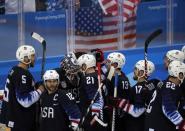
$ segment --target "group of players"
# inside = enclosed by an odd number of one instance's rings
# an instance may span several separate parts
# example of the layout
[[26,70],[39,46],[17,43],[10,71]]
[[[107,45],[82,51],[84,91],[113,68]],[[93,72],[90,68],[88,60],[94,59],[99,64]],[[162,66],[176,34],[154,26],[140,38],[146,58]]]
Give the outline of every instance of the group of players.
[[34,66],[35,60],[35,49],[29,45],[24,45],[17,48],[16,57],[19,62],[19,64],[13,67],[8,74],[4,91],[2,110],[0,117],[0,129],[8,131],[79,131],[77,130],[86,131],[157,131],[185,131],[185,83],[184,79],[185,75],[185,66],[184,62],[185,58],[185,45],[180,52],[180,50],[171,50],[167,52],[164,58],[164,63],[165,67],[168,72],[168,76],[165,80],[151,79],[149,78],[156,68],[153,62],[148,60],[146,65],[145,60],[140,60],[135,64],[134,71],[134,75],[133,79],[138,82],[131,88],[129,80],[122,70],[126,60],[124,54],[117,52],[111,52],[104,60],[104,55],[102,51],[98,49],[91,50],[91,52],[79,52],[67,54],[62,60],[59,68],[48,70],[43,74],[43,81],[37,82],[35,83],[32,75],[28,69]]

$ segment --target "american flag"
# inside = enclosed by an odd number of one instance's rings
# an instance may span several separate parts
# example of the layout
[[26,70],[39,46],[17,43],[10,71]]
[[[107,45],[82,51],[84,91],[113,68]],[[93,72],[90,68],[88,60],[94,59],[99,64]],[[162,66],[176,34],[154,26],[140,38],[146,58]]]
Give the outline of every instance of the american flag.
[[118,17],[116,16],[103,15],[101,9],[94,7],[85,7],[87,8],[82,8],[77,11],[76,14],[76,28],[75,47],[76,51],[85,51],[89,50],[93,48],[99,48],[105,51],[108,50],[115,50],[119,48],[117,48],[118,38]]
[[124,0],[123,3],[123,13],[124,29],[124,48],[129,48],[136,47],[136,25],[137,9],[138,5],[140,1],[141,0]]
[[106,15],[108,14],[117,15],[118,13],[118,8],[117,1],[115,0],[98,0],[99,3],[103,11]]
[[118,11],[118,3],[120,4],[121,2],[121,8],[123,8],[123,13],[122,11],[120,15],[124,16],[123,17],[124,27],[123,46],[123,48],[131,48],[136,46],[136,19],[137,7],[140,1],[141,0],[99,0],[99,2],[104,13],[106,14],[110,14],[115,15],[115,16],[119,14]]
[[128,20],[130,18],[135,16],[136,15],[137,7],[138,3],[139,5],[140,0],[98,0],[99,3],[104,13],[107,14],[117,15],[119,14],[118,11],[118,3],[121,4],[121,8],[123,8],[123,12],[120,14],[123,16],[123,20],[124,22]]

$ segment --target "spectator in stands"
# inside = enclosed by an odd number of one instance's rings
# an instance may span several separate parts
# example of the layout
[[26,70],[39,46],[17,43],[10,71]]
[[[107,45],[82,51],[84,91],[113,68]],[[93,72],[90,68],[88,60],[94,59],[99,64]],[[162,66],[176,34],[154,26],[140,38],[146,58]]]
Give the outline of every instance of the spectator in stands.
[[45,1],[47,0],[35,0],[36,4],[36,11],[46,11],[46,6]]
[[67,8],[67,0],[46,0],[45,5],[46,3],[46,10],[49,11],[53,11]]
[[[5,0],[5,14],[14,14],[18,12],[18,0]],[[36,9],[35,4],[35,0],[23,0],[24,4],[24,11],[27,12],[35,12]]]

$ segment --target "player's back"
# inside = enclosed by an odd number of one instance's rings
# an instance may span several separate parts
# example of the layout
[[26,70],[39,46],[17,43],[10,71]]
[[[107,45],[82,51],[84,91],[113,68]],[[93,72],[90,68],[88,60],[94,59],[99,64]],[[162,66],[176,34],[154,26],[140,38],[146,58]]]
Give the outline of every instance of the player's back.
[[[130,100],[131,104],[133,104],[137,109],[145,107],[145,104],[148,98],[148,90],[145,86],[145,82],[139,82],[131,88]],[[144,113],[142,114],[138,117],[129,116],[128,119],[127,126],[126,126],[128,131],[132,130],[133,131],[143,131],[144,129],[145,114]],[[133,125],[135,126],[132,126]]]
[[24,128],[24,127],[28,129],[33,129],[34,126],[35,128],[35,104],[34,104],[27,108],[23,107],[17,100],[18,96],[21,99],[22,96],[22,98],[28,94],[29,92],[34,90],[34,81],[33,77],[29,71],[17,66],[14,66],[8,75],[6,82],[4,95],[4,101],[3,101],[6,107],[6,111],[4,112],[6,117],[6,124],[10,126],[8,127],[22,127],[23,130]]
[[87,74],[81,77],[80,92],[80,107],[82,111],[82,113],[84,113],[89,105],[90,105],[90,103],[94,96],[97,91],[98,87],[98,77],[96,72],[88,74]]
[[[129,99],[130,93],[130,84],[128,79],[126,75],[122,72],[120,72],[122,73],[118,75],[118,82],[117,93],[117,97],[120,98]],[[113,97],[114,92],[114,88],[115,84],[114,86],[115,81],[115,77],[113,77],[111,81],[112,82],[108,82],[105,84],[107,84],[106,86],[108,90],[108,95],[109,97]]]
[[[177,106],[178,100],[179,100],[180,92],[179,88],[175,88],[171,89],[171,88],[169,85],[170,82],[167,80],[163,82],[163,84],[162,88],[158,88],[154,91],[147,108],[146,112],[145,127],[145,131],[149,131],[147,130],[152,129],[159,131],[165,131],[163,130],[172,131],[176,131],[175,126],[165,115],[163,109],[162,111],[164,104],[165,106],[167,105],[168,107],[174,104],[171,103],[172,101],[176,103],[175,105]],[[172,110],[173,106],[172,108],[170,107]]]

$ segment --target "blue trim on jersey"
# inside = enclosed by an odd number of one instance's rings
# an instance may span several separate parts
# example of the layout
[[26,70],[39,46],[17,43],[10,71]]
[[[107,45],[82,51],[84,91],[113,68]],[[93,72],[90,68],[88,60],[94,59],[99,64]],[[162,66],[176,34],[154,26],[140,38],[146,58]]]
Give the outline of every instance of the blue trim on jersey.
[[98,100],[93,103],[91,108],[93,109],[91,110],[99,110],[99,111],[103,109],[104,103],[103,98],[101,97],[99,97]]
[[165,116],[175,125],[177,125],[181,123],[183,119],[181,115],[180,114],[177,109],[177,105],[176,100],[173,99],[172,94],[173,93],[175,93],[173,89],[169,88],[163,87],[162,94],[162,110]]
[[179,112],[177,110],[173,111],[167,110],[169,109],[164,107],[166,106],[162,106],[162,109],[165,116],[175,125],[179,125],[182,121],[183,119]]
[[136,117],[136,118],[141,116],[145,111],[146,110],[145,107],[140,107],[132,105],[131,104],[129,111],[128,109],[128,113],[134,117]]
[[69,117],[69,120],[74,121],[74,120],[78,122],[80,121],[81,113],[79,109],[74,100],[70,100],[68,96],[66,94],[64,95],[63,95],[61,99],[62,99],[61,103],[65,111]]
[[30,107],[30,106],[39,100],[40,96],[40,95],[38,91],[32,91],[28,93],[20,93],[17,89],[16,92],[16,98],[20,105],[21,105],[26,108]]
[[73,105],[69,104],[67,105],[63,105],[63,107],[65,111],[68,115],[69,116],[69,120],[81,121],[80,120],[81,114],[77,105],[75,104]]

